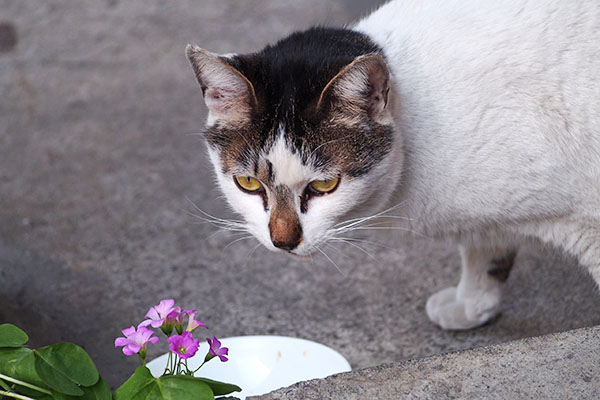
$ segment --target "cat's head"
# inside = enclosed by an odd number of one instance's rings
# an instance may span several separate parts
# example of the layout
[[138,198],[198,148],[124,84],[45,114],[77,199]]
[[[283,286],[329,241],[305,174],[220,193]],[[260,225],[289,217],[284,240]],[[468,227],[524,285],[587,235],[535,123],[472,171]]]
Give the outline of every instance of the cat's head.
[[229,203],[247,221],[247,229],[269,249],[286,251],[299,255],[307,255],[318,250],[321,244],[341,233],[339,224],[355,216],[372,212],[387,202],[399,176],[401,157],[399,138],[395,135],[391,110],[390,75],[384,58],[378,48],[364,36],[350,30],[315,29],[295,34],[254,54],[219,56],[188,44],[186,53],[202,89],[208,112],[205,134],[211,160],[214,165],[219,184]]

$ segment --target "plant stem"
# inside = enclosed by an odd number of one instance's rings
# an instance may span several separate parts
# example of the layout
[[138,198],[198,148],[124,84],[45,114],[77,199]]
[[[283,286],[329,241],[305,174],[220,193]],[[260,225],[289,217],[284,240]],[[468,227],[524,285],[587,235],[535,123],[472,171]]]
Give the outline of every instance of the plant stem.
[[11,389],[4,381],[0,380],[0,387],[4,388],[3,389],[7,391],[11,391]]
[[51,392],[47,390],[31,384],[26,382],[21,381],[2,374],[0,374],[0,379],[3,379],[10,382],[17,384],[21,386],[27,387],[34,390],[50,395],[52,394]]
[[10,397],[23,400],[35,400],[33,398],[18,394],[10,392],[8,392],[0,390],[0,395],[8,397]]
[[171,353],[170,352],[167,360],[167,361],[165,365],[165,368],[162,375],[166,375],[168,371],[171,357]]
[[169,355],[169,368],[170,374],[175,374],[175,370],[174,357],[173,353],[170,350]]
[[210,360],[206,360],[206,358],[201,365],[196,369],[192,372],[192,375],[196,375],[195,374],[207,361],[211,361]]

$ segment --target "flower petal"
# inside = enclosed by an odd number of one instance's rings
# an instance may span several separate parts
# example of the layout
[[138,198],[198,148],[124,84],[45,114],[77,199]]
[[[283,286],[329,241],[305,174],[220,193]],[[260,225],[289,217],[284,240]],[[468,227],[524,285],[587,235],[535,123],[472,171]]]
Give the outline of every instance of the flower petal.
[[172,299],[166,299],[160,301],[159,305],[158,305],[154,307],[160,316],[162,318],[166,317],[172,310],[173,312],[174,300]]
[[146,327],[152,323],[154,321],[150,319],[142,321],[138,326],[138,330],[140,326],[142,326]]
[[129,338],[119,337],[115,339],[115,347],[121,346],[125,346],[129,344],[130,342]]
[[223,355],[220,355],[218,356],[221,362],[227,362],[228,360],[228,358]]
[[123,353],[128,356],[138,353],[141,348],[141,347],[134,344],[130,344],[122,348]]
[[150,320],[155,320],[160,318],[160,316],[157,310],[156,311],[156,306],[152,306],[154,307],[151,307],[145,316],[146,317],[152,319]]
[[158,328],[161,327],[164,322],[164,319],[158,319],[160,320],[155,320],[151,322],[151,326],[154,328]]
[[126,337],[128,337],[134,334],[135,334],[136,330],[134,326],[132,326],[128,328],[122,330],[123,335]]

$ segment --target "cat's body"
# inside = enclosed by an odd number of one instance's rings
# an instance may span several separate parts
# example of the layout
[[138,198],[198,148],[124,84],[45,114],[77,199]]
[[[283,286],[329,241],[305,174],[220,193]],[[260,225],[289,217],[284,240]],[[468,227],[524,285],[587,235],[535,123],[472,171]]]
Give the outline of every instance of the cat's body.
[[[313,30],[283,41],[257,55],[219,58],[191,46],[187,52],[205,93],[209,110],[207,138],[219,181],[233,208],[245,216],[249,228],[268,248],[279,248],[302,255],[319,250],[319,244],[369,220],[351,220],[353,215],[378,212],[397,204],[393,213],[407,218],[394,220],[400,225],[424,235],[455,238],[460,245],[463,264],[459,288],[448,288],[430,298],[426,309],[431,319],[444,328],[461,329],[480,325],[497,313],[502,283],[508,276],[518,244],[525,238],[536,238],[556,245],[575,255],[600,284],[600,44],[600,5],[592,1],[401,1],[390,2],[348,31]],[[256,178],[260,188],[249,190],[234,181],[239,176]],[[284,90],[274,89],[275,82],[291,82]],[[310,48],[320,48],[323,54],[310,56]],[[274,58],[282,65],[271,68]],[[326,47],[316,42],[331,41]],[[301,57],[315,59],[302,63]]]

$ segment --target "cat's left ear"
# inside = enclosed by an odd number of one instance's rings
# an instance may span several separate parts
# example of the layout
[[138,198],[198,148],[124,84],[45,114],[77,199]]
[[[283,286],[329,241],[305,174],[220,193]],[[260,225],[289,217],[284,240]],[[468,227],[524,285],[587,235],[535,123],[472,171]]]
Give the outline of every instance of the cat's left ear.
[[209,111],[208,121],[209,125],[217,121],[222,121],[230,123],[238,123],[248,119],[252,108],[256,106],[257,101],[253,85],[242,73],[226,62],[224,58],[193,45],[187,45],[186,50],[186,55],[194,71],[203,93],[205,103]]
[[329,82],[323,90],[317,103],[317,110],[323,109],[327,104],[336,105],[349,115],[360,113],[367,113],[372,119],[377,120],[383,117],[386,111],[390,86],[390,75],[384,58],[377,54],[369,54],[357,58],[345,67],[335,76]]

